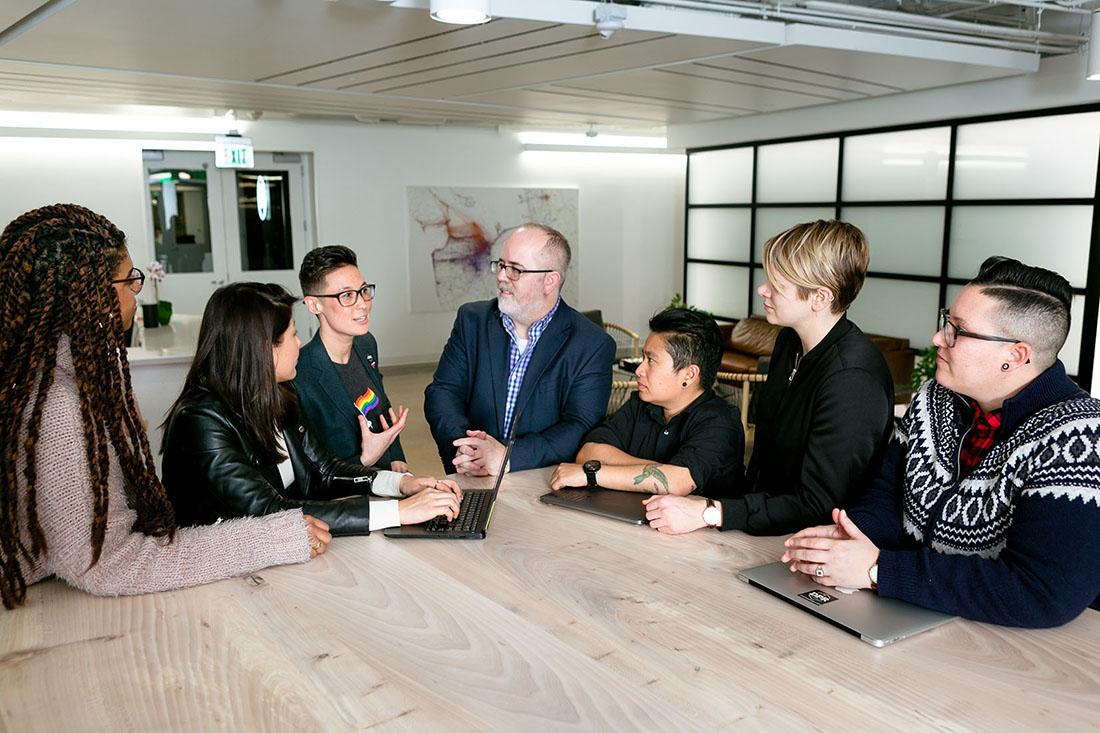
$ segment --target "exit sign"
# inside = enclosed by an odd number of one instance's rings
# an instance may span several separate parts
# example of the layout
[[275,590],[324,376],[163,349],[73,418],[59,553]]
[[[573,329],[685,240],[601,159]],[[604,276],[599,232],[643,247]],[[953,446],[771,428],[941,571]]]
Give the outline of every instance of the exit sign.
[[217,168],[254,168],[254,153],[251,139],[237,136],[216,136],[215,141],[215,164]]

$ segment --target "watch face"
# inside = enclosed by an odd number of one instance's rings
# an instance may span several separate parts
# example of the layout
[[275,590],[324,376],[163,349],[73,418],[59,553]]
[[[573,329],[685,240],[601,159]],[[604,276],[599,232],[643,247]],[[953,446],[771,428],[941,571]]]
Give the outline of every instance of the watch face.
[[601,462],[597,460],[589,460],[584,463],[582,467],[586,473],[594,473],[598,471],[601,467]]
[[718,522],[718,508],[713,506],[708,506],[703,513],[703,518],[708,526],[715,526]]

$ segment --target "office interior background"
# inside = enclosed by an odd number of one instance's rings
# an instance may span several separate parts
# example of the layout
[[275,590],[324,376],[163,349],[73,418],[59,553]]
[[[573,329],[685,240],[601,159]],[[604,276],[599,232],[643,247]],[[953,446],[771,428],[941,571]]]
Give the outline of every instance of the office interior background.
[[[937,314],[987,254],[1004,253],[1058,270],[1075,286],[1074,327],[1063,355],[1070,373],[1092,386],[1100,286],[1093,250],[1100,127],[1100,82],[1089,82],[1090,3],[804,3],[778,8],[763,3],[666,2],[623,5],[573,1],[485,3],[492,20],[471,26],[437,23],[427,2],[359,0],[293,2],[48,2],[17,0],[0,7],[0,220],[53,201],[75,201],[105,214],[126,231],[138,266],[155,258],[159,199],[168,185],[188,212],[190,242],[206,240],[203,257],[180,260],[159,290],[182,313],[198,313],[212,288],[231,279],[280,279],[293,288],[302,252],[321,244],[346,243],[358,252],[366,278],[379,285],[372,325],[390,365],[435,362],[454,314],[411,312],[406,186],[563,187],[579,190],[579,235],[575,244],[580,306],[638,330],[676,293],[726,319],[760,312],[752,291],[761,278],[760,246],[767,237],[799,219],[839,216],[863,226],[872,244],[872,275],[851,314],[867,331],[908,337],[915,348],[928,345]],[[249,172],[214,168],[213,137],[233,130],[253,140],[257,167],[274,185],[286,262],[250,262],[239,197],[249,196]]]

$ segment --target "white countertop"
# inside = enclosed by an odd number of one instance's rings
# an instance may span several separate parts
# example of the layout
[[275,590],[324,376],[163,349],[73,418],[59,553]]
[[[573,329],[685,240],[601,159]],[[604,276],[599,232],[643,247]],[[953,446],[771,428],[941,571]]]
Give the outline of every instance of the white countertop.
[[127,357],[131,365],[156,364],[190,363],[196,351],[201,315],[174,314],[169,325],[151,329],[143,329],[143,346],[127,349]]

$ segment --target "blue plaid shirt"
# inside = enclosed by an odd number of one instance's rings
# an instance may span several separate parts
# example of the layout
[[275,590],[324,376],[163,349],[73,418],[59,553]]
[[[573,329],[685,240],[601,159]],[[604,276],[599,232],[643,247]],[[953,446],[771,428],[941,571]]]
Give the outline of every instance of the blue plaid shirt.
[[561,302],[560,296],[547,315],[529,327],[527,348],[521,353],[518,347],[514,321],[507,315],[502,312],[500,314],[503,326],[511,340],[509,355],[509,373],[507,385],[504,426],[502,442],[506,442],[509,435],[518,397],[526,370],[537,342],[555,314]]

